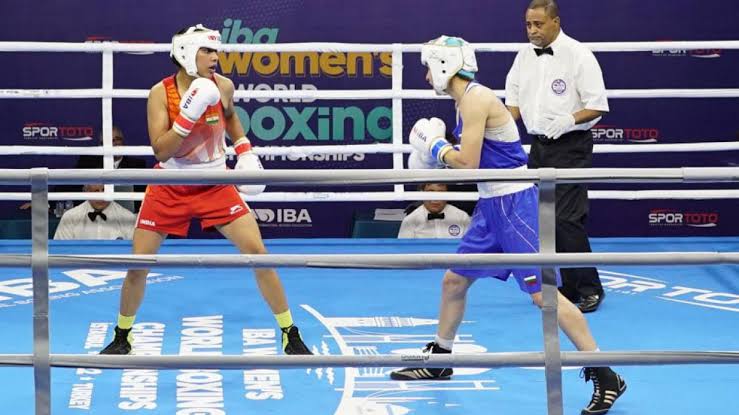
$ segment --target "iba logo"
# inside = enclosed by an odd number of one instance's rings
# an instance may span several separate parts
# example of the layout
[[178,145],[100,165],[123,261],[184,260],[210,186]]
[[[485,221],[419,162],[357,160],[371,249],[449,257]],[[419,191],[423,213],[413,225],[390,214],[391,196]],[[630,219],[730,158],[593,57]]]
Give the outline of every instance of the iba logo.
[[274,227],[287,226],[293,226],[308,227],[312,226],[312,219],[308,210],[306,209],[267,209],[261,208],[252,210],[260,226]]

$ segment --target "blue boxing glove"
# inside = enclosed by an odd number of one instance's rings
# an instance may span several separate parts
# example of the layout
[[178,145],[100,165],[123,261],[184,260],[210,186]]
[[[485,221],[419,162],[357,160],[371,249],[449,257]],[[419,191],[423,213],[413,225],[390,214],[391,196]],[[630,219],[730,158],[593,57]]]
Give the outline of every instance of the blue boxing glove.
[[428,119],[422,118],[417,121],[411,130],[409,140],[414,149],[422,155],[422,158],[429,158],[436,161],[440,164],[445,165],[444,156],[453,149],[452,145],[445,140],[446,128],[445,124],[441,119],[435,118]]

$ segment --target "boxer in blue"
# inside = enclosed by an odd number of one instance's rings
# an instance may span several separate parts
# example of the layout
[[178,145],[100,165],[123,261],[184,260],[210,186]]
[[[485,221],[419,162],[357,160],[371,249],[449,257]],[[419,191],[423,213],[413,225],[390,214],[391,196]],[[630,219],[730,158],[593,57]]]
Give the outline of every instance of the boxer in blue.
[[[422,46],[421,61],[428,69],[426,78],[438,95],[450,95],[455,101],[457,112],[457,125],[454,132],[462,145],[457,148],[445,140],[446,128],[444,122],[436,118],[418,120],[411,130],[410,141],[413,148],[409,161],[410,168],[500,169],[526,169],[527,156],[522,147],[516,124],[507,109],[491,89],[481,85],[473,80],[478,69],[473,47],[460,38],[442,36]],[[531,183],[493,183],[478,183],[480,197],[469,228],[458,249],[457,253],[535,253],[539,251],[538,223],[538,189]],[[444,276],[438,328],[435,340],[427,345],[424,351],[428,353],[451,353],[455,336],[464,315],[467,291],[478,277],[491,277],[506,280],[511,276],[516,279],[521,290],[530,295],[536,306],[543,306],[540,268],[492,269],[477,270],[457,268],[448,270]],[[626,388],[624,380],[608,367],[585,367],[584,371],[586,380],[593,380],[594,392],[590,404],[582,410],[582,414],[605,414]],[[580,352],[599,350],[583,315],[566,297],[558,293],[558,324]],[[391,378],[397,380],[448,380],[454,371],[450,368],[406,368],[391,372]]]

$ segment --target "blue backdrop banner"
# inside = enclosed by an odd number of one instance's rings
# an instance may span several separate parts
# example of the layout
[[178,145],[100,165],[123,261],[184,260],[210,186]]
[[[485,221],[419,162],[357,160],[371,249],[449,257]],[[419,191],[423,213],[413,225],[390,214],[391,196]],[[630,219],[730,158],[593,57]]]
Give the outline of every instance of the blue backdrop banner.
[[[444,1],[405,1],[346,2],[331,0],[256,0],[252,1],[216,0],[206,3],[185,0],[175,4],[74,1],[19,4],[5,10],[0,32],[1,41],[167,43],[178,29],[199,23],[220,31],[224,42],[235,44],[263,44],[305,42],[420,43],[443,34],[462,36],[470,42],[525,42],[524,10],[526,2],[490,1],[460,6]],[[668,4],[630,0],[610,2],[581,2],[561,5],[562,27],[569,35],[583,42],[693,40],[727,40],[739,38],[735,20],[739,5],[719,0],[674,0]],[[340,145],[392,142],[391,100],[372,100],[238,99],[236,112],[255,146]],[[279,52],[262,53],[220,52],[220,73],[232,79],[238,90],[390,89],[391,85],[391,53]],[[611,99],[611,111],[592,131],[595,144],[683,143],[739,140],[738,99],[690,99]],[[712,49],[695,51],[615,52],[597,53],[608,89],[677,88],[737,88],[738,51]],[[593,202],[590,225],[593,235],[737,235],[736,201],[601,201]],[[98,99],[0,99],[0,111],[4,114],[0,129],[4,145],[98,146],[102,107]],[[101,87],[102,59],[99,53],[40,53],[0,52],[0,65],[6,69],[1,88],[56,89]],[[407,203],[332,203],[305,203],[255,204],[251,207],[275,214],[259,216],[265,237],[350,236],[355,216],[378,207],[404,207]],[[735,166],[739,151],[702,153],[641,153],[595,156],[595,167],[648,167]],[[117,53],[114,57],[114,88],[147,89],[176,70],[164,53]],[[390,155],[357,155],[295,157],[269,156],[261,160],[267,169],[327,169],[392,168]],[[127,145],[148,145],[145,99],[114,99],[113,122],[123,130]],[[404,136],[418,117],[438,116],[452,125],[454,107],[448,100],[406,100],[403,104]],[[514,53],[478,53],[480,82],[495,89],[504,89],[505,76],[513,61]],[[3,157],[0,168],[74,167],[76,156]],[[403,88],[428,89],[417,53],[407,53],[403,63]],[[30,213],[17,209],[19,202],[2,202],[8,219],[24,218]],[[595,186],[591,189],[640,189],[654,186]]]

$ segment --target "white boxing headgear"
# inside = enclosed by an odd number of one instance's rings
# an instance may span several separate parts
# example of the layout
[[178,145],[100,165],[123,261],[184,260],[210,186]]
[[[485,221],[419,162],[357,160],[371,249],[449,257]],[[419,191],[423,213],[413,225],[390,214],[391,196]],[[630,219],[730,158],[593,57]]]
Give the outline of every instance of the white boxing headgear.
[[198,77],[196,61],[196,57],[197,53],[200,48],[206,48],[216,50],[220,50],[221,46],[221,36],[219,32],[205,27],[201,24],[197,24],[188,28],[184,33],[174,35],[172,39],[172,48],[169,56],[174,59],[184,68],[188,75]]
[[422,64],[428,67],[431,72],[433,87],[437,94],[441,95],[445,95],[450,80],[455,74],[473,80],[478,68],[474,50],[470,44],[461,38],[455,37],[443,36],[430,41],[422,46],[421,53],[421,60]]

